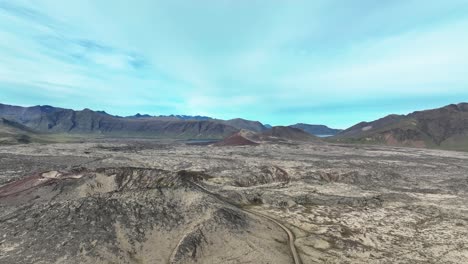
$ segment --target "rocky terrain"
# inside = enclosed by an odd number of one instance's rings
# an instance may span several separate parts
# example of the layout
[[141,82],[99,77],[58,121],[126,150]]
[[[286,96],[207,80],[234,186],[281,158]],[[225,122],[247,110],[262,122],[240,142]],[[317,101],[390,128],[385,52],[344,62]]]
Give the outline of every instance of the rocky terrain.
[[468,263],[468,257],[468,153],[380,146],[326,144],[313,141],[277,141],[245,146],[188,145],[181,141],[132,140],[115,139],[97,142],[79,143],[14,145],[0,147],[0,263]]

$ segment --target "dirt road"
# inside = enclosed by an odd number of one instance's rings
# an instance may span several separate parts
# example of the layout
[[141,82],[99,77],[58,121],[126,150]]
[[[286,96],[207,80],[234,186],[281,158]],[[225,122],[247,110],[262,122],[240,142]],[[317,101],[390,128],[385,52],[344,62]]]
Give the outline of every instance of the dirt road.
[[288,243],[294,263],[295,264],[302,264],[302,261],[299,255],[295,246],[295,237],[293,232],[283,224],[279,221],[265,214],[246,209],[243,208],[227,200],[223,197],[217,194],[194,182],[190,181],[189,182],[204,192],[214,197],[223,202],[234,206],[243,211],[265,219],[273,223],[279,227],[287,234],[288,238]]

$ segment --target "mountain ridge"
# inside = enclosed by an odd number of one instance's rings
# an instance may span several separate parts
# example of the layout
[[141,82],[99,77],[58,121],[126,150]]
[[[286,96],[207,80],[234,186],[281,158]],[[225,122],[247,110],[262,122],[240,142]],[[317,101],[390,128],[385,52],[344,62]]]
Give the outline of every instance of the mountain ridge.
[[0,104],[0,117],[8,119],[40,132],[75,134],[87,134],[117,136],[137,136],[160,137],[183,138],[222,138],[230,134],[235,133],[238,129],[229,125],[207,120],[195,121],[197,120],[178,120],[138,119],[124,118],[111,115],[101,111],[94,111],[87,108],[77,111],[69,109],[47,106],[43,106],[23,107]]
[[437,148],[453,150],[468,150],[468,103],[460,103],[458,104],[452,104],[438,108],[419,111],[415,111],[406,115],[388,115],[382,118],[369,122],[361,122],[341,132],[330,139],[331,141],[349,143],[362,143],[381,144],[398,146]]

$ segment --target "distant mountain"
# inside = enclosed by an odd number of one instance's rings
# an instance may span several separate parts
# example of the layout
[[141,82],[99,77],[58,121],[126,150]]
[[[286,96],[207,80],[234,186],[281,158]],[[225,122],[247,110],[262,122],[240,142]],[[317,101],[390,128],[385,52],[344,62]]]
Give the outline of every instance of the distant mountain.
[[133,119],[146,118],[152,118],[153,116],[147,114],[143,114],[137,113],[136,115],[130,116],[126,116],[125,118]]
[[242,130],[214,144],[214,145],[219,146],[233,146],[254,145],[258,145],[262,143],[273,142],[288,142],[292,141],[307,142],[321,142],[320,139],[300,129],[290,127],[282,126],[276,126],[261,132],[254,132],[250,130]]
[[310,134],[318,136],[323,136],[327,135],[328,136],[333,136],[344,130],[330,128],[324,125],[315,125],[300,123],[293,125],[288,126],[290,127],[297,128],[302,130]]
[[267,138],[271,139],[275,138],[284,140],[303,141],[318,141],[320,140],[316,137],[300,129],[292,127],[284,126],[275,126],[263,132],[259,135],[263,138]]
[[252,131],[257,132],[261,132],[267,130],[268,128],[264,126],[261,122],[256,121],[252,121],[239,118],[228,120],[222,122],[228,125],[235,127],[239,129],[243,129]]
[[92,134],[110,136],[151,137],[180,138],[223,138],[238,131],[238,128],[223,123],[218,121],[206,120],[164,120],[149,118],[138,117],[134,118],[124,118],[110,115],[104,112],[99,112],[88,109],[77,111],[49,106],[45,106],[23,107],[0,104],[0,117],[13,121],[32,129],[41,132],[76,134]]
[[213,120],[213,118],[205,116],[201,116],[197,115],[198,116],[182,115],[160,115],[156,117],[159,118],[169,118],[181,120],[187,120],[187,121],[191,120],[200,121]]
[[330,139],[338,142],[361,143],[384,144],[396,146],[402,146],[423,147],[447,149],[460,150],[468,150],[468,103],[461,103],[456,105],[452,104],[441,108],[416,112],[406,115],[390,115],[372,122],[362,122],[345,130]]
[[147,118],[162,120],[175,120],[198,121],[209,120],[213,120],[213,118],[205,116],[201,116],[197,115],[198,116],[182,115],[165,115],[153,116],[146,114],[142,114],[138,113],[135,115],[131,116],[127,116],[124,118],[133,119],[142,118],[149,119]]
[[238,118],[234,119],[226,120],[217,119],[206,116],[202,116],[196,115],[198,116],[182,115],[165,115],[153,116],[145,114],[139,114],[139,113],[133,116],[128,116],[124,118],[131,119],[147,119],[163,121],[211,121],[228,125],[238,129],[243,129],[250,130],[256,132],[260,132],[269,129],[262,124],[262,123],[258,121],[254,121]]

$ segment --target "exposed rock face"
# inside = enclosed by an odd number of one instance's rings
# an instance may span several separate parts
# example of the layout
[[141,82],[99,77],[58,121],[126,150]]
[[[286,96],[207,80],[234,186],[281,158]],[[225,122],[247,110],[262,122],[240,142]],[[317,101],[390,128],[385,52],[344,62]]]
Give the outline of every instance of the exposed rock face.
[[292,127],[300,129],[310,134],[318,136],[325,136],[323,135],[331,136],[335,135],[342,131],[341,129],[336,129],[330,128],[324,125],[313,125],[301,123],[299,123],[294,125],[290,125],[290,127]]
[[468,103],[462,103],[457,105],[453,104],[441,108],[423,111],[419,111],[406,115],[390,115],[381,119],[371,122],[362,122],[336,135],[333,139],[340,142],[351,142],[384,144],[396,146],[428,147],[437,148],[463,150],[468,150]]

